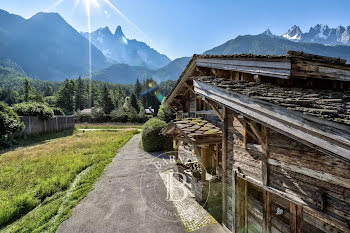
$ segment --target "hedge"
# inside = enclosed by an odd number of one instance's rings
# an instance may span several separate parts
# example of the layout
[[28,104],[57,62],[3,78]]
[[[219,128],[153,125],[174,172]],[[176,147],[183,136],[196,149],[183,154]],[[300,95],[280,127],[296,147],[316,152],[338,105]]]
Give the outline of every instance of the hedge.
[[171,150],[173,146],[173,144],[172,139],[168,137],[161,134],[161,130],[167,125],[166,122],[163,121],[157,118],[152,118],[145,123],[143,127],[142,134],[142,145],[145,151],[150,152],[169,150]]
[[6,147],[12,143],[12,139],[15,134],[19,133],[24,129],[24,125],[20,120],[18,116],[8,105],[3,102],[0,102],[0,148]]
[[25,102],[21,103],[13,105],[13,110],[20,116],[37,116],[41,119],[44,120],[55,117],[54,116],[54,112],[52,108],[51,108],[47,105],[43,103],[33,102]]

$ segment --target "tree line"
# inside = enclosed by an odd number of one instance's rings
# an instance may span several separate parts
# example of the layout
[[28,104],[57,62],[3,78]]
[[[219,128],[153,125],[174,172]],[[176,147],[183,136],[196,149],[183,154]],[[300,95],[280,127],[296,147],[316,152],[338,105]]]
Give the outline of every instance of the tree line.
[[[0,101],[6,102],[9,106],[21,103],[26,103],[31,102],[42,103],[54,109],[55,114],[63,113],[67,115],[75,114],[78,119],[82,119],[84,115],[81,111],[85,109],[92,109],[91,118],[94,121],[122,121],[120,122],[132,121],[145,122],[148,118],[145,113],[145,109],[150,108],[154,109],[154,115],[157,115],[162,101],[163,97],[166,96],[174,85],[174,81],[167,81],[160,84],[151,79],[140,81],[138,79],[134,85],[116,84],[105,83],[97,81],[92,81],[78,77],[78,79],[67,79],[59,85],[43,82],[39,89],[33,86],[33,79],[28,78],[24,78],[21,85],[18,85],[14,88],[10,88],[3,85],[0,89]],[[164,108],[162,108],[163,114],[164,112]]]

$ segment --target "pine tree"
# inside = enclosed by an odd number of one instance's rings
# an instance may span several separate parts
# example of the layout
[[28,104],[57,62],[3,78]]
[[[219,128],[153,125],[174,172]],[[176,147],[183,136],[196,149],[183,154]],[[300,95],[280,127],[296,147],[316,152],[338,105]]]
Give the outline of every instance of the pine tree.
[[113,103],[115,108],[119,108],[122,104],[123,105],[125,97],[125,93],[123,89],[118,85],[116,89],[114,91],[112,97]]
[[51,86],[49,85],[47,85],[45,89],[44,94],[45,97],[50,96],[54,95],[53,94],[53,91]]
[[65,110],[65,113],[71,114],[74,110],[74,102],[75,88],[75,84],[74,80],[70,80],[66,79],[63,84],[63,85],[58,92],[57,103],[57,107],[59,107]]
[[87,107],[88,103],[87,104],[88,99],[87,92],[84,81],[79,77],[76,83],[75,101],[75,110],[79,110],[78,109],[82,110]]
[[137,111],[135,112],[139,112],[139,107],[136,95],[133,93],[132,93],[130,97],[130,103],[132,107]]
[[138,98],[139,97],[140,97],[142,90],[142,86],[138,79],[137,78],[134,88],[134,92]]
[[24,85],[23,89],[24,93],[24,101],[27,102],[29,101],[30,91],[31,93],[32,88],[30,84],[28,79],[26,78],[24,81]]
[[102,93],[101,98],[99,102],[100,107],[104,110],[105,114],[110,114],[110,113],[113,109],[114,108],[113,103],[111,98],[109,89],[108,89],[107,85],[104,85],[103,90],[102,88]]

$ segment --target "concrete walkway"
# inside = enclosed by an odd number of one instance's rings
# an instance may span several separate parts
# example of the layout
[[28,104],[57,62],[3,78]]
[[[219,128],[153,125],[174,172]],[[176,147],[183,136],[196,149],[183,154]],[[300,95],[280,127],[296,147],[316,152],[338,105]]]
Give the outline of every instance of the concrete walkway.
[[[112,162],[106,169],[104,173],[95,185],[93,190],[78,205],[73,211],[72,216],[67,220],[61,224],[57,232],[62,233],[93,233],[97,232],[102,233],[136,233],[140,232],[145,233],[186,232],[180,218],[177,214],[177,210],[173,203],[166,200],[167,190],[158,172],[146,169],[146,164],[155,161],[162,161],[163,160],[143,151],[140,145],[140,141],[141,135],[136,135],[122,148]],[[225,232],[219,224],[212,224],[195,231],[196,232]]]

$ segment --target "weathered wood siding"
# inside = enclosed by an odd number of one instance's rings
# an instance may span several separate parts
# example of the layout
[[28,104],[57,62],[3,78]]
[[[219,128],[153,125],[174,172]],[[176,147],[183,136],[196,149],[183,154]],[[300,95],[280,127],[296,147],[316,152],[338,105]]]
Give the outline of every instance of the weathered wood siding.
[[[350,214],[350,165],[298,142],[269,128],[267,135],[268,155],[268,183],[266,187],[277,191],[299,200],[299,205],[303,206],[301,216],[303,224],[294,224],[298,227],[302,227],[303,232],[349,232]],[[247,142],[247,130],[244,119],[239,119],[235,113],[228,109],[227,140],[227,157],[226,178],[227,186],[226,190],[227,202],[227,216],[224,223],[231,231],[235,225],[236,232],[246,228],[251,232],[261,232],[263,225],[264,203],[262,191],[248,182],[248,189],[245,197],[240,197],[239,193],[243,193],[240,181],[234,180],[234,171],[239,172],[244,177],[253,179],[263,187],[263,161],[264,151],[261,144]],[[289,232],[294,228],[291,226],[292,218],[290,203],[294,205],[291,201],[274,194],[271,198],[270,207],[270,226],[271,232]],[[240,206],[242,201],[248,203],[245,224],[240,221],[242,213],[238,212],[245,208]],[[282,210],[283,214],[275,214],[278,208]]]
[[[309,207],[321,212],[338,222],[346,228],[349,228],[350,218],[350,165],[315,150],[293,140],[274,131],[270,131],[269,136],[270,152],[269,157],[270,171],[269,178],[271,187],[296,196],[303,200]],[[303,220],[315,226],[315,220],[305,215]],[[323,222],[321,229],[330,224]],[[328,230],[333,229],[329,225]],[[304,225],[307,229],[308,224]]]

